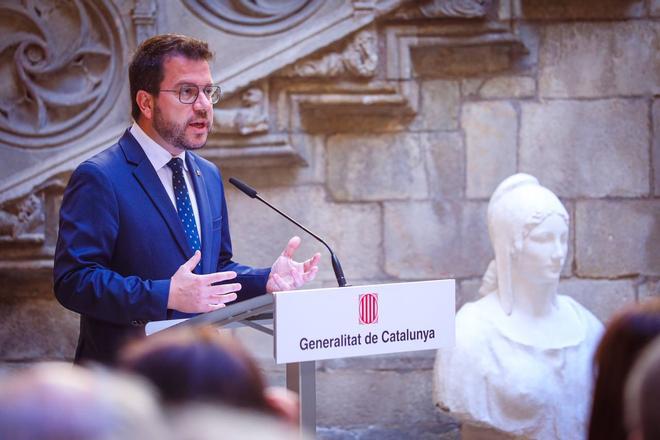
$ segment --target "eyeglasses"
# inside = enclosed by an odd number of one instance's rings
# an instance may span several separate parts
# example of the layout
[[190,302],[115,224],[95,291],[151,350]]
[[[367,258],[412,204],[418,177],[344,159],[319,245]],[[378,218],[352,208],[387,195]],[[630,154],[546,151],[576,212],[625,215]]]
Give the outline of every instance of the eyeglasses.
[[[160,89],[159,92],[171,92],[178,93],[179,101],[184,104],[193,104],[198,98],[200,87],[194,84],[182,84],[178,90],[172,90]],[[212,104],[216,104],[220,100],[221,91],[220,87],[215,85],[211,85],[207,86],[203,86],[202,89],[203,93]]]

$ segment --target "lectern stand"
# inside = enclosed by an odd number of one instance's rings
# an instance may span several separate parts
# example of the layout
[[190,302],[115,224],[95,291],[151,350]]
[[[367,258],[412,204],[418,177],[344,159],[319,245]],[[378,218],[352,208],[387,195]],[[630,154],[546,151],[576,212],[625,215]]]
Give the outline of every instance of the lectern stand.
[[[314,433],[316,429],[316,388],[315,365],[316,360],[434,349],[453,346],[454,342],[455,298],[455,280],[434,280],[429,281],[290,291],[264,295],[180,322],[171,327],[205,325],[230,327],[239,323],[274,336],[274,360],[279,364],[286,364],[286,387],[299,394],[301,430]],[[263,324],[273,323],[273,330]]]
[[[274,300],[272,295],[267,294],[254,298],[185,320],[168,328],[176,328],[186,326],[195,326],[210,325],[218,327],[226,327],[238,323],[273,336],[273,330],[265,325],[273,323],[273,310]],[[300,405],[300,422],[301,430],[308,432],[316,432],[316,390],[315,361],[286,363],[286,387],[299,395]]]

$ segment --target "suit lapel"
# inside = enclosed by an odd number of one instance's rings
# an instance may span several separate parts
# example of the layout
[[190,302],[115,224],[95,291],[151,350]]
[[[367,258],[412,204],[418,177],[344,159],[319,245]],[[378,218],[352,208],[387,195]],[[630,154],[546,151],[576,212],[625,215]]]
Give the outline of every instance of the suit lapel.
[[195,191],[200,219],[202,246],[202,273],[210,273],[216,270],[211,268],[212,256],[211,248],[212,242],[212,214],[206,185],[200,169],[196,162],[196,158],[189,151],[186,155],[187,164],[191,176]]
[[179,217],[156,172],[138,143],[128,130],[119,142],[125,154],[127,161],[136,165],[133,174],[149,197],[165,221],[180,249],[188,260],[192,256],[192,252],[188,243]]

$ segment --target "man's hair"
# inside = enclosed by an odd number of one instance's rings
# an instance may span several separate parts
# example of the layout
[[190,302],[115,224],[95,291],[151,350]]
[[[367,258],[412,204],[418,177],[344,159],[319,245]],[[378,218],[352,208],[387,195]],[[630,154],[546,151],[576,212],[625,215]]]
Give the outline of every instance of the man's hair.
[[162,34],[150,38],[144,41],[137,49],[129,66],[129,77],[133,119],[137,121],[141,113],[136,101],[137,91],[142,90],[157,96],[160,84],[164,77],[164,70],[163,65],[167,57],[180,56],[193,60],[203,60],[210,61],[213,57],[213,53],[209,50],[208,43],[191,37],[177,34]]

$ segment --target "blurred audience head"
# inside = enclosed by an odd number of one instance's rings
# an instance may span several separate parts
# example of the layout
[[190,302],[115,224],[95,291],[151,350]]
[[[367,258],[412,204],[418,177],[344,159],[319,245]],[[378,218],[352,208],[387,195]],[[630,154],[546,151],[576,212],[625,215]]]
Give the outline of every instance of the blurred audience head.
[[660,439],[660,414],[658,404],[660,393],[660,338],[656,337],[652,343],[644,350],[634,365],[626,382],[624,406],[625,410],[625,419],[629,434],[628,440],[643,440]]
[[297,398],[290,393],[279,394],[265,387],[261,373],[252,357],[231,337],[220,334],[215,328],[207,327],[173,329],[156,334],[128,345],[120,354],[119,367],[143,376],[150,380],[160,392],[165,404],[174,405],[193,402],[208,403],[217,403],[256,411],[282,417],[293,422],[297,414]]
[[314,437],[301,436],[298,427],[260,413],[233,408],[225,405],[202,403],[190,403],[169,408],[168,416],[168,424],[172,437],[178,440],[202,440],[233,439],[284,440],[296,439],[303,440]]
[[660,298],[653,298],[642,303],[633,305],[623,310],[613,317],[609,323],[598,347],[594,359],[594,370],[596,374],[595,384],[589,429],[589,439],[626,439],[627,435],[624,422],[623,405],[623,391],[626,380],[634,363],[642,351],[660,332]]
[[163,430],[163,418],[151,388],[141,381],[104,370],[90,370],[64,363],[42,363],[18,372],[3,375],[0,379],[0,438],[16,440],[124,440],[154,438],[165,439],[167,434]]

